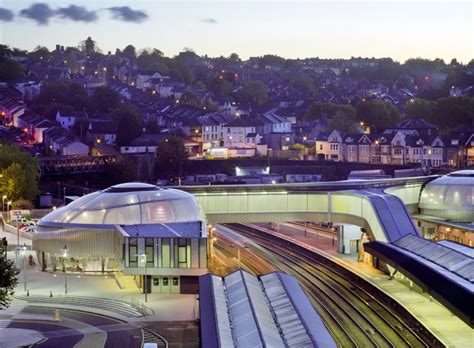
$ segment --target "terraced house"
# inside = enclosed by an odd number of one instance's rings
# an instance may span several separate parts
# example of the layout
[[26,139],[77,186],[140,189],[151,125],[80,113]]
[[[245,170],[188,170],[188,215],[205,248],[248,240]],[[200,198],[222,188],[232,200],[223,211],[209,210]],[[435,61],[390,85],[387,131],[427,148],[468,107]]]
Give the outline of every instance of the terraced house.
[[336,130],[329,133],[320,133],[316,140],[316,153],[319,158],[328,160],[366,163],[393,164],[400,165],[418,163],[426,167],[432,167],[449,166],[455,168],[462,168],[474,165],[474,134],[453,134],[445,136],[437,135],[420,134],[416,131],[408,133],[400,131],[378,134],[345,134]]

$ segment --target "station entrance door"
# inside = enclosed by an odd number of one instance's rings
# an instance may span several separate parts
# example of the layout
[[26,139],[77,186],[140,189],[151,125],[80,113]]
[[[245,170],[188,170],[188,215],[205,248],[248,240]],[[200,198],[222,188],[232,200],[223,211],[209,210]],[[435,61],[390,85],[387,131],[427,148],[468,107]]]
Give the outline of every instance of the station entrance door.
[[160,293],[165,294],[176,293],[180,293],[180,277],[176,276],[153,276],[152,281],[152,293]]

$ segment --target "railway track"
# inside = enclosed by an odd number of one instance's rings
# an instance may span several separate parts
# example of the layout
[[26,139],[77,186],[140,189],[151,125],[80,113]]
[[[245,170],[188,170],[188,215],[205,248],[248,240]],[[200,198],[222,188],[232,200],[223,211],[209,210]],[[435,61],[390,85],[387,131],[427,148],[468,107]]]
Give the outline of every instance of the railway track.
[[425,330],[420,330],[420,324],[411,318],[407,318],[398,314],[397,310],[388,306],[380,295],[375,296],[367,285],[354,280],[354,275],[350,278],[339,269],[332,268],[329,264],[289,246],[269,238],[267,233],[264,239],[260,233],[265,229],[257,226],[232,224],[226,226],[252,239],[263,248],[278,256],[283,269],[297,276],[318,311],[327,324],[339,345],[343,347],[431,347],[443,345]]

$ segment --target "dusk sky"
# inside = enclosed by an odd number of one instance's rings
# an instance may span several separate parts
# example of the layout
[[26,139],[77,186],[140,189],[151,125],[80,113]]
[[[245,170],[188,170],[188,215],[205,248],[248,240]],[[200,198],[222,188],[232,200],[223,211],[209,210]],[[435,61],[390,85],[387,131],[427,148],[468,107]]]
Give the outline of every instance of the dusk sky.
[[0,41],[11,46],[30,50],[41,44],[53,50],[55,44],[75,46],[90,35],[104,52],[132,43],[137,49],[151,47],[158,48],[170,57],[186,47],[193,48],[199,55],[220,56],[236,52],[243,58],[271,53],[290,58],[320,57],[327,58],[348,58],[352,56],[389,57],[402,61],[410,57],[442,58],[449,62],[453,57],[465,63],[473,58],[474,39],[473,6],[472,1],[458,2],[410,2],[358,1],[334,2],[312,1],[237,1],[219,0],[210,2],[192,1],[92,1],[88,0],[64,1],[47,1],[50,11],[44,11],[45,7],[34,9],[30,7],[40,1],[2,0],[0,4]]

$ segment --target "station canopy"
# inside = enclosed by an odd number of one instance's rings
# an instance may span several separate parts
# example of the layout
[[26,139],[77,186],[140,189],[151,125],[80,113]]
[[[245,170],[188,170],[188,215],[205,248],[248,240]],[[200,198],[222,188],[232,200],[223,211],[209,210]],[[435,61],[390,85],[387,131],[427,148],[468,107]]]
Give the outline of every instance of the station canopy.
[[81,197],[67,205],[50,213],[39,221],[39,225],[51,223],[60,224],[120,225],[152,224],[197,221],[205,221],[204,214],[199,204],[193,195],[176,189],[164,189],[154,185],[142,183],[127,183],[116,185],[104,190],[95,192]]

